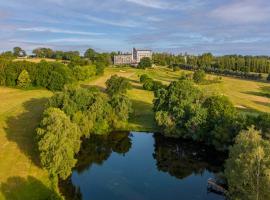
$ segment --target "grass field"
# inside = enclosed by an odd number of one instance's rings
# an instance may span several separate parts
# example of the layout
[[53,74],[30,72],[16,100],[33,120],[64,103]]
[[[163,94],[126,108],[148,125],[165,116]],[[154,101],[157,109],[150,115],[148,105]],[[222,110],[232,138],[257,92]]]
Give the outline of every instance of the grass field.
[[55,59],[45,58],[18,58],[13,61],[27,61],[31,62],[38,63],[42,60],[44,60],[48,62],[55,62],[56,60]]
[[[130,130],[145,131],[154,131],[158,130],[154,122],[154,115],[152,110],[153,92],[145,91],[139,82],[139,76],[142,74],[147,74],[153,79],[161,81],[165,84],[169,84],[170,82],[178,79],[182,73],[193,73],[186,71],[177,71],[175,72],[170,69],[163,67],[157,67],[153,69],[142,70],[131,68],[112,68],[106,68],[104,76],[92,80],[83,84],[90,85],[94,85],[105,88],[105,82],[111,75],[116,74],[130,79],[133,86],[133,89],[128,92],[128,96],[132,99],[134,112],[131,117],[129,125]],[[203,90],[204,94],[221,94],[229,97],[230,99],[237,108],[243,112],[253,113],[266,112],[270,112],[270,84],[268,83],[245,80],[227,77],[222,77],[221,82],[215,82],[216,75],[207,75],[208,83],[198,86]]]
[[[48,176],[45,170],[42,170],[39,165],[37,153],[34,140],[35,129],[39,122],[42,114],[45,101],[53,94],[45,90],[32,90],[26,91],[15,89],[0,87],[0,184],[0,200],[36,200],[40,196],[46,196],[50,193]],[[128,78],[134,87],[128,91],[128,96],[132,99],[134,112],[131,117],[128,129],[136,131],[157,131],[154,120],[154,114],[152,110],[153,92],[143,90],[139,80],[139,75],[146,73],[154,79],[162,81],[165,84],[178,79],[183,71],[174,72],[167,68],[163,68],[159,67],[154,69],[141,70],[132,68],[116,68],[110,67],[105,70],[105,74],[82,83],[82,85],[95,85],[105,89],[105,82],[111,75],[116,74]],[[200,85],[205,94],[213,94],[217,93],[226,95],[230,98],[234,105],[243,111],[255,113],[260,112],[270,112],[270,84],[261,82],[249,81],[231,78],[227,77],[223,77],[220,83],[211,83]],[[208,75],[208,80],[213,80],[215,76]],[[184,73],[192,73],[186,71]]]
[[49,184],[48,176],[45,170],[40,168],[34,140],[35,129],[39,122],[43,109],[44,104],[49,96],[51,96],[51,92],[44,90],[32,90],[26,91],[0,87],[0,165],[0,200],[6,199],[9,200],[18,199],[22,200],[39,199],[39,195],[47,196],[50,192],[48,188]]

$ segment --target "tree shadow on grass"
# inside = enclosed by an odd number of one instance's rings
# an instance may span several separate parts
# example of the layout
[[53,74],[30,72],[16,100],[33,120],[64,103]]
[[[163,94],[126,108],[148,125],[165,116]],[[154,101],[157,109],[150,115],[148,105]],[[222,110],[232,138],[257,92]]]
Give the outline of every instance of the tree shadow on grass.
[[149,130],[151,129],[155,130],[157,129],[156,124],[154,118],[154,113],[152,109],[153,105],[152,104],[141,101],[136,100],[132,100],[133,110],[133,112],[130,117],[129,122],[129,123],[147,129],[145,130]]
[[45,108],[45,104],[48,100],[48,98],[38,98],[40,99],[33,98],[23,104],[24,111],[20,114],[16,116],[9,117],[6,121],[7,126],[5,128],[6,136],[9,141],[16,142],[20,151],[24,153],[35,165],[40,166],[40,162],[38,152],[36,140],[36,129],[41,121],[43,112]]
[[266,102],[254,101],[255,103],[263,106],[270,107],[270,102]]
[[262,86],[261,88],[260,86],[260,90],[259,92],[257,91],[250,91],[244,92],[242,93],[247,94],[257,96],[265,97],[270,98],[270,86]]
[[14,177],[9,177],[5,183],[1,183],[0,188],[1,193],[4,195],[5,199],[10,200],[37,200],[56,199],[60,199],[60,196],[53,190],[49,188],[45,185],[39,180],[31,176],[29,176],[26,178],[16,176]]

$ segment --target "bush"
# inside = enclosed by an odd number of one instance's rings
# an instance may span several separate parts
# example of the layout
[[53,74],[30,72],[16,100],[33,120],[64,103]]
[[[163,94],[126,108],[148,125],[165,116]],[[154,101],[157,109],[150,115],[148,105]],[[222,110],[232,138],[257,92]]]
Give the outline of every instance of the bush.
[[149,57],[145,57],[141,59],[139,64],[138,65],[139,70],[140,69],[144,69],[152,67],[152,62],[150,58]]
[[143,85],[143,89],[150,91],[152,91],[154,86],[154,84],[153,79],[149,78],[145,80]]
[[198,83],[202,83],[205,79],[206,74],[205,73],[203,70],[196,70],[193,75],[193,78],[194,82],[200,84]]
[[26,88],[30,86],[31,84],[31,80],[27,71],[25,70],[23,70],[20,74],[17,81],[17,86],[21,88]]
[[144,74],[140,76],[140,83],[145,83],[146,80],[150,78],[147,74]]

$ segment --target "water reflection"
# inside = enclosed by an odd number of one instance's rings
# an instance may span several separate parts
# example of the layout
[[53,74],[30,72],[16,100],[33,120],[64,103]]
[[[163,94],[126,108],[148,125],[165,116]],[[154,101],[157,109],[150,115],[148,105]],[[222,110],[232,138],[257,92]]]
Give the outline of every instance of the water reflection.
[[132,134],[130,134],[126,132],[118,132],[116,133],[112,133],[108,135],[93,135],[82,143],[81,149],[78,155],[78,160],[77,164],[76,169],[79,173],[81,173],[86,170],[90,170],[88,169],[94,164],[102,165],[104,161],[106,161],[110,156],[112,152],[118,153],[123,155],[128,152],[132,145],[131,140]]
[[223,163],[226,155],[223,153],[215,151],[213,148],[200,144],[185,140],[165,138],[165,137],[159,134],[154,134],[154,138],[155,142],[154,147],[154,152],[153,156],[156,162],[157,169],[162,171],[167,172],[171,175],[179,179],[182,179],[189,176],[194,173],[195,174],[202,174],[206,170],[210,172],[217,173],[222,170]]
[[77,200],[88,199],[98,200],[102,199],[119,200],[136,200],[140,199],[144,200],[185,199],[198,199],[221,200],[225,198],[207,193],[207,179],[214,176],[220,171],[223,164],[224,156],[217,152],[213,149],[200,144],[187,141],[166,138],[159,134],[154,134],[136,133],[132,134],[124,132],[112,133],[106,136],[98,135],[92,135],[91,138],[84,141],[78,156],[78,161],[71,178],[60,184],[62,194],[69,200],[73,199]]

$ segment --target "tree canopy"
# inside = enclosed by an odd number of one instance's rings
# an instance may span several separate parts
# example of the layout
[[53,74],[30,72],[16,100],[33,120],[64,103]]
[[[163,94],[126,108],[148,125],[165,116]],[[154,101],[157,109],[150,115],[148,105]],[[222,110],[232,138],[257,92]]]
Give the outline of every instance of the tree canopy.
[[150,58],[149,57],[145,57],[141,59],[138,65],[138,68],[143,69],[149,68],[152,67],[152,62]]
[[75,154],[79,151],[80,145],[80,140],[81,134],[77,125],[71,122],[68,116],[64,112],[57,108],[48,108],[44,113],[44,117],[40,124],[40,128],[37,129],[38,139],[39,139],[38,146],[40,153],[40,157],[42,165],[48,170],[51,175],[59,175],[62,179],[66,179],[70,174],[72,169],[76,163]]
[[112,75],[106,82],[106,92],[111,96],[122,94],[124,94],[128,91],[127,90],[131,88],[131,85],[128,79],[127,78],[116,76],[118,75]]
[[239,135],[236,137],[235,144],[231,147],[230,151],[229,158],[226,162],[225,169],[225,175],[227,179],[228,183],[230,196],[234,199],[247,200],[261,200],[270,199],[270,194],[269,190],[270,186],[270,142],[261,138],[261,132],[256,130],[252,127],[245,131],[241,131]]

